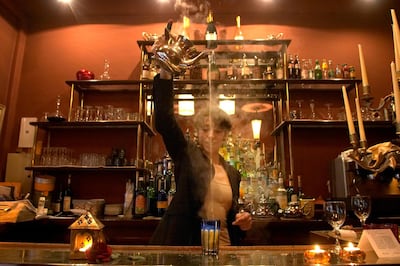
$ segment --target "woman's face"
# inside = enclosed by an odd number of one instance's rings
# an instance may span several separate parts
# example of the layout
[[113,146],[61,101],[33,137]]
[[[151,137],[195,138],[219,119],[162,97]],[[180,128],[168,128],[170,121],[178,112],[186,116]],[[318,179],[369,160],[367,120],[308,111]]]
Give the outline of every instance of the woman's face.
[[225,130],[215,126],[210,120],[211,119],[206,118],[203,124],[198,130],[199,143],[208,154],[212,156],[218,154],[219,149],[222,145],[226,137],[227,132]]

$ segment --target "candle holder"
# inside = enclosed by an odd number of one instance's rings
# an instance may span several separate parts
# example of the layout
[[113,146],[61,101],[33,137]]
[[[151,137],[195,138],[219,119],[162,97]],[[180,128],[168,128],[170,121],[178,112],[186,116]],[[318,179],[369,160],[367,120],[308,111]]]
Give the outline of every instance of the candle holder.
[[320,248],[317,244],[312,250],[306,250],[304,253],[304,259],[307,264],[325,264],[329,263],[331,257],[329,252]]
[[365,261],[366,253],[358,248],[359,247],[354,247],[352,243],[349,243],[349,246],[345,247],[344,247],[340,253],[340,258],[342,262],[355,263],[361,263]]

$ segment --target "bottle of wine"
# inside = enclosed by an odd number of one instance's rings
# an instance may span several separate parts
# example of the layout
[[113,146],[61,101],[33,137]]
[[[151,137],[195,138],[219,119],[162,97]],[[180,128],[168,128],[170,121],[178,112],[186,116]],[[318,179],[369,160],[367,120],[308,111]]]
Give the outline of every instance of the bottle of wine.
[[135,195],[135,202],[134,209],[135,217],[137,217],[139,218],[144,216],[145,215],[146,205],[146,191],[144,178],[141,174],[138,178],[138,181],[136,186]]
[[318,80],[323,78],[322,73],[322,69],[318,59],[315,60],[314,75],[314,79]]
[[287,201],[288,203],[293,202],[297,202],[297,194],[295,193],[294,184],[293,178],[292,175],[289,175],[289,179],[288,186],[286,190],[287,196]]
[[166,185],[166,181],[164,176],[162,176],[158,181],[158,187],[159,187],[157,195],[157,216],[162,217],[164,214],[168,206],[168,200],[167,193],[165,189]]
[[216,42],[218,39],[217,32],[213,17],[212,12],[210,11],[207,17],[207,26],[205,34],[206,44],[206,48],[210,49],[214,49],[217,48],[217,42]]
[[70,212],[72,205],[72,196],[71,179],[71,174],[69,174],[67,180],[67,185],[64,191],[63,196],[63,212]]
[[156,185],[155,178],[152,172],[151,172],[149,176],[148,184],[146,188],[146,193],[147,197],[146,206],[147,204],[146,211],[147,215],[152,216],[156,216],[157,214],[157,200]]
[[59,190],[57,192],[56,197],[53,203],[52,209],[54,214],[57,214],[62,212],[63,210],[63,187],[61,183],[60,182]]

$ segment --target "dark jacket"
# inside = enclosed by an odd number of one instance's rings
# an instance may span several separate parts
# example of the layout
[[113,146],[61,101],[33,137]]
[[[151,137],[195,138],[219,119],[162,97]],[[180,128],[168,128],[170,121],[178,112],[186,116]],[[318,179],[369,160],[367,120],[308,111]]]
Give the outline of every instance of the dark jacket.
[[[154,101],[156,130],[162,135],[165,146],[174,163],[175,178],[176,184],[176,193],[173,199],[153,235],[150,244],[159,245],[185,245],[192,246],[201,244],[200,225],[201,219],[198,214],[203,205],[205,196],[214,170],[207,157],[202,150],[202,149],[192,142],[186,140],[183,132],[178,124],[174,115],[173,102],[173,85],[172,80],[161,80],[158,75],[154,78],[153,91],[153,97]],[[232,207],[229,211],[227,217],[227,222],[231,243],[233,245],[239,245],[245,233],[237,226],[231,226],[238,209],[237,201],[239,194],[240,175],[238,171],[227,163],[226,163],[221,156],[220,160],[226,171],[231,185],[233,198]]]

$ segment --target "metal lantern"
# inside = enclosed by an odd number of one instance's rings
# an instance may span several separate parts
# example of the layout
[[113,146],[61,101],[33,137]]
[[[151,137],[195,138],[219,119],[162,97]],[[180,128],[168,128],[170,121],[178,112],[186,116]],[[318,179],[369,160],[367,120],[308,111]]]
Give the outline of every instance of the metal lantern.
[[85,253],[87,249],[91,248],[94,243],[105,242],[105,238],[102,230],[105,226],[89,212],[87,212],[79,217],[74,223],[69,226],[70,231],[71,229],[70,240],[70,259],[86,259],[86,255]]

